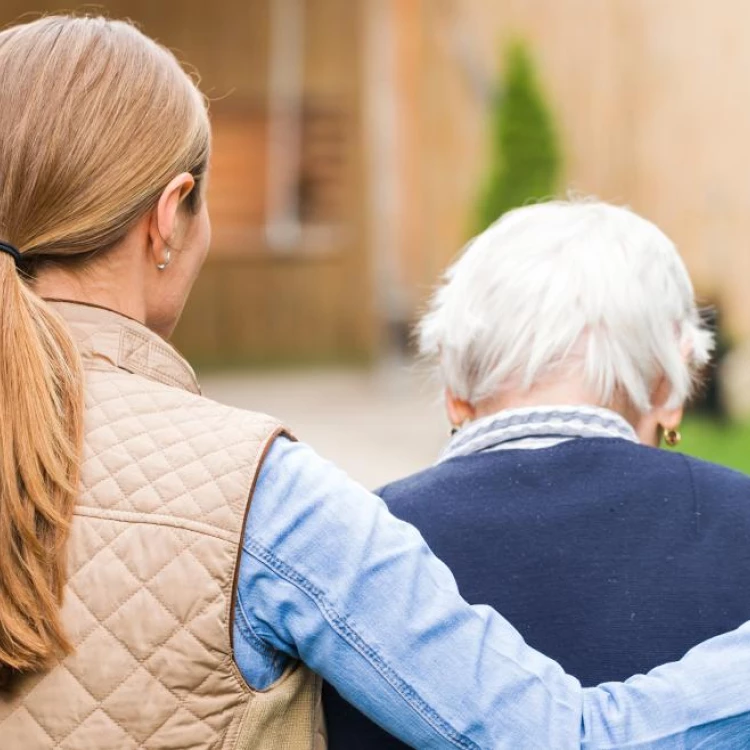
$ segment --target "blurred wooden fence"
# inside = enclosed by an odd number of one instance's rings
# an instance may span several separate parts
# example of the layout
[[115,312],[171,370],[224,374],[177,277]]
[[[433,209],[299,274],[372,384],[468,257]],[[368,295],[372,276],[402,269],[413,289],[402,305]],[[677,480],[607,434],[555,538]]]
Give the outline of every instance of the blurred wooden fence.
[[[170,47],[200,73],[201,87],[211,100],[214,144],[208,197],[213,217],[213,248],[176,333],[176,344],[196,361],[218,364],[370,358],[376,342],[367,239],[361,133],[363,24],[361,3],[342,0],[188,0],[157,2],[150,0],[103,0],[92,10],[134,19],[144,31]],[[54,12],[60,4],[41,0],[1,0],[0,25],[11,23],[26,13]],[[269,219],[279,198],[292,204],[297,216],[280,242],[269,241]],[[300,63],[282,75],[298,77],[299,90],[272,100],[273,63],[286,66],[293,57]],[[269,164],[273,109],[282,130],[288,120],[292,143],[276,149],[278,164]],[[288,18],[297,28],[274,28]],[[290,49],[271,49],[274,40]]]

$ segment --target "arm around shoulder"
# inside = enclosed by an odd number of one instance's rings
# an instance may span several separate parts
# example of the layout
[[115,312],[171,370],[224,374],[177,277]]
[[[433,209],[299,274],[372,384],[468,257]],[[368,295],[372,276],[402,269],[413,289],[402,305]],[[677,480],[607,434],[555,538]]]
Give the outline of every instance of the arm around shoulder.
[[[276,440],[262,468],[246,529],[239,582],[246,618],[264,644],[308,665],[336,687],[343,696],[388,731],[415,747],[487,750],[538,748],[561,750],[626,747],[663,749],[697,747],[708,732],[719,731],[723,742],[734,741],[750,708],[750,625],[695,648],[682,660],[621,684],[608,684],[586,691],[556,663],[529,647],[508,622],[490,608],[470,606],[461,599],[450,571],[433,555],[415,528],[390,516],[384,504],[308,447],[281,439]],[[743,747],[739,744],[710,745],[714,748]]]

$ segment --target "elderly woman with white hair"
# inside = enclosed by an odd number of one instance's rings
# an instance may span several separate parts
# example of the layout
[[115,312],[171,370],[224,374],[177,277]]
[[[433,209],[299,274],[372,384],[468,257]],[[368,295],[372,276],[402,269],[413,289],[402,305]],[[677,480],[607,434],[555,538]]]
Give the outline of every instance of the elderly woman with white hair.
[[[709,358],[713,338],[702,324],[689,277],[673,243],[654,225],[626,209],[592,201],[547,203],[513,210],[470,243],[438,289],[419,328],[421,351],[436,363],[454,433],[438,462],[429,469],[383,488],[380,493],[394,514],[415,525],[438,556],[450,566],[467,601],[492,605],[507,615],[531,646],[551,655],[586,685],[621,679],[677,658],[700,641],[733,628],[750,618],[750,477],[673,452],[657,449],[661,441],[676,445],[684,406]],[[402,747],[328,690],[326,704],[332,750]]]

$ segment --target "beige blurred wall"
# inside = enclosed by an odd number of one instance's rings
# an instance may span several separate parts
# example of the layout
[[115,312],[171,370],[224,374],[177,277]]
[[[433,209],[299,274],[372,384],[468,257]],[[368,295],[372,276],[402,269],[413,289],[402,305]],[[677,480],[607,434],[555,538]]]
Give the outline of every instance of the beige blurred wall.
[[383,0],[392,6],[394,23],[411,28],[412,46],[396,50],[403,73],[394,84],[403,104],[397,139],[411,156],[400,163],[408,208],[401,230],[401,275],[415,309],[439,271],[467,240],[487,149],[488,87],[498,79],[503,43],[515,35],[530,40],[543,82],[557,119],[566,160],[563,187],[629,205],[658,223],[677,241],[704,300],[720,303],[731,332],[738,338],[750,338],[750,253],[746,247],[750,233],[750,45],[746,43],[750,6],[745,0],[504,0]]
[[[196,285],[175,336],[176,343],[192,360],[213,365],[371,359],[377,347],[377,326],[371,298],[370,256],[365,220],[362,130],[363,0],[301,0],[283,5],[302,10],[302,38],[287,58],[302,54],[301,92],[278,105],[290,121],[300,111],[300,162],[281,189],[307,198],[308,210],[300,219],[299,234],[282,247],[269,241],[268,207],[271,177],[288,170],[270,167],[269,157],[272,126],[270,108],[273,13],[282,5],[281,0],[103,0],[94,5],[56,0],[0,0],[0,28],[66,7],[131,19],[200,72],[202,90],[210,97],[214,136],[213,159],[208,197],[213,217],[212,253]],[[282,142],[283,153],[295,150]]]

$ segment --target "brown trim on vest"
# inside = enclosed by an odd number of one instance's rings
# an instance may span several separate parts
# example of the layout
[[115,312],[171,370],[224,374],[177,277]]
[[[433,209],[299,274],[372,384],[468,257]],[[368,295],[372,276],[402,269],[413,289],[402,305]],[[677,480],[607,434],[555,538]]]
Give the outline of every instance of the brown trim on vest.
[[[293,440],[297,439],[282,427],[278,427],[267,439],[264,445],[262,445],[256,458],[257,467],[250,486],[246,509],[241,528],[237,553],[232,574],[233,581],[231,598],[229,602],[229,610],[227,614],[227,622],[233,625],[237,598],[237,588],[241,556],[243,551],[243,545],[248,516],[251,511],[252,499],[262,466],[273,443],[281,435]],[[261,692],[249,685],[237,667],[236,672],[245,691],[251,693]],[[234,627],[229,627],[229,648],[234,661]]]

